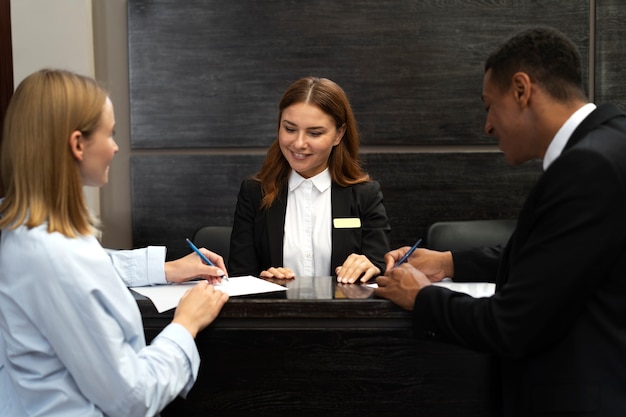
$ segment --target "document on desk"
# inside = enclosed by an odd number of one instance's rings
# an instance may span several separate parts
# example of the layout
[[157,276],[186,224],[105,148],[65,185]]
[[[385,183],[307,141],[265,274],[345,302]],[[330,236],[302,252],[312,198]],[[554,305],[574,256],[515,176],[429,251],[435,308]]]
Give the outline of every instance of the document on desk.
[[[434,285],[444,287],[457,292],[465,293],[475,298],[490,297],[495,293],[495,283],[480,282],[460,283],[454,282],[446,278],[445,280],[431,284]],[[375,289],[378,285],[375,283],[367,285]]]
[[495,283],[481,282],[461,283],[450,281],[441,281],[432,284],[438,286],[445,287],[451,290],[468,294],[475,298],[490,297],[495,293]]
[[[197,284],[197,280],[179,284],[160,285],[145,287],[131,287],[132,290],[150,299],[159,313],[169,310],[173,308],[177,307],[179,300],[188,289]],[[215,288],[227,294],[231,297],[280,291],[287,291],[286,287],[252,276],[242,276],[240,277],[229,277],[228,281],[224,280],[219,284],[215,284]]]

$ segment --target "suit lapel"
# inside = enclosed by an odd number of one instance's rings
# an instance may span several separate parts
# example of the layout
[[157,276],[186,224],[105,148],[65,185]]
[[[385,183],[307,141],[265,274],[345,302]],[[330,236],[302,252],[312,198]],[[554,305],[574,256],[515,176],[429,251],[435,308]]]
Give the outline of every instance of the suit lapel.
[[331,236],[332,247],[331,260],[331,265],[341,265],[345,259],[339,259],[339,252],[348,245],[347,239],[348,235],[345,233],[338,233],[332,222],[335,218],[341,218],[354,217],[354,213],[351,213],[352,201],[352,187],[340,187],[333,183],[331,186],[331,225],[332,229]]
[[267,212],[267,229],[268,236],[270,259],[270,265],[282,265],[283,259],[284,226],[285,222],[288,186],[286,184],[281,190],[277,198]]

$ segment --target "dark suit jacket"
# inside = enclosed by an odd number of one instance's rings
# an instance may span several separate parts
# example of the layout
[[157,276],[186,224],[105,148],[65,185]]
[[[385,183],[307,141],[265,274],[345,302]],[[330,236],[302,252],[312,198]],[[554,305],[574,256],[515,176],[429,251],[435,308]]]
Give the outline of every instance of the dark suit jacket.
[[544,173],[530,192],[518,218],[517,228],[501,254],[499,263],[484,262],[498,252],[480,250],[454,253],[455,280],[478,280],[495,277],[496,293],[492,298],[475,299],[437,287],[427,287],[417,295],[414,313],[415,328],[421,334],[456,342],[474,349],[495,354],[501,367],[502,404],[503,416],[575,415],[580,416],[626,416],[626,116],[613,105],[602,105],[590,114],[574,132],[562,154]]
[[[260,272],[271,267],[283,266],[283,238],[287,199],[287,187],[283,188],[273,205],[267,210],[260,210],[262,193],[259,181],[249,179],[242,182],[235,211],[229,258],[228,272],[232,275],[253,275],[258,276]],[[332,218],[360,218],[361,228],[332,228],[332,239],[331,270],[326,275],[335,275],[334,268],[341,265],[351,253],[363,254],[382,271],[385,272],[384,254],[389,251],[388,235],[391,230],[383,203],[383,198],[379,183],[373,181],[346,187],[341,187],[333,183],[331,187]]]

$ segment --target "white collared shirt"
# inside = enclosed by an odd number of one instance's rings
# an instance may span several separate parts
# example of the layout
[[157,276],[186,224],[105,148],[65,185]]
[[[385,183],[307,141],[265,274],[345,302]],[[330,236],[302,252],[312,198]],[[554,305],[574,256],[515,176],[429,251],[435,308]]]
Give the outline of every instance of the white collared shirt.
[[575,130],[584,119],[592,112],[596,109],[596,105],[592,103],[587,103],[572,114],[568,120],[562,125],[549,145],[543,160],[543,167],[544,171],[559,157],[566,145],[569,139]]
[[290,175],[288,185],[288,192],[284,231],[283,248],[283,266],[290,268],[298,276],[327,276],[331,270],[331,254],[332,250],[331,221],[332,214],[331,205],[331,178],[328,168],[317,175],[307,180],[294,171]]

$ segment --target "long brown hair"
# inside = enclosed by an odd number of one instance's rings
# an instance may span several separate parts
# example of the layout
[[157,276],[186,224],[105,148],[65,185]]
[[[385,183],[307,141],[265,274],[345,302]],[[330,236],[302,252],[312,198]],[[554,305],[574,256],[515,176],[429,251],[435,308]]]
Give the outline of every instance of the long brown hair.
[[[358,152],[360,141],[355,118],[348,99],[342,88],[329,79],[312,77],[305,77],[291,84],[283,95],[279,103],[278,126],[279,131],[283,111],[290,106],[297,103],[307,103],[315,105],[334,120],[338,129],[345,125],[345,132],[341,142],[331,150],[328,166],[332,181],[343,187],[369,181],[370,177],[362,170]],[[277,138],[270,146],[267,152],[266,157],[259,171],[254,178],[260,181],[263,193],[262,208],[269,208],[277,197],[280,190],[286,183],[291,170],[289,163],[283,155]]]
[[27,77],[17,88],[8,106],[3,131],[1,154],[1,173],[6,195],[0,205],[0,229],[7,227],[15,228],[23,224],[30,228],[38,226],[47,221],[49,232],[58,232],[70,237],[95,233],[95,222],[90,213],[84,198],[82,181],[77,163],[71,151],[69,140],[72,132],[79,131],[87,138],[99,125],[107,94],[93,79],[62,70],[42,70]]

